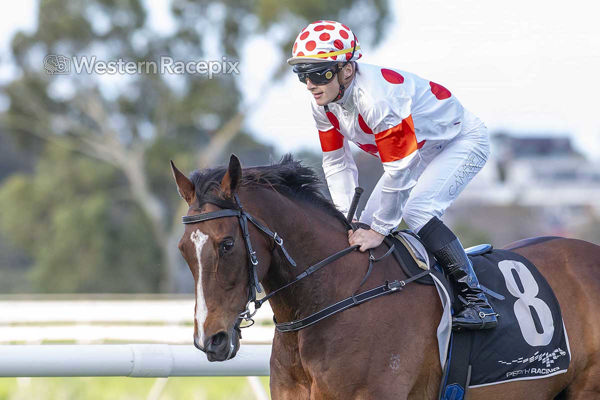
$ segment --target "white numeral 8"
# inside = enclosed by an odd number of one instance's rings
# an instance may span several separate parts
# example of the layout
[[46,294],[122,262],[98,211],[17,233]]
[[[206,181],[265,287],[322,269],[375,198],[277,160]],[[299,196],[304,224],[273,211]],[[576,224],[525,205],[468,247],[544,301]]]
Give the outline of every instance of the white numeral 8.
[[[554,330],[554,323],[551,311],[547,304],[542,300],[536,297],[539,292],[539,287],[532,274],[523,263],[512,260],[503,260],[497,264],[504,277],[508,291],[514,296],[518,298],[514,305],[514,312],[525,340],[530,346],[543,346],[549,344],[553,336]],[[534,309],[539,317],[542,328],[541,334],[537,331],[530,307]],[[512,271],[515,271],[521,281],[522,291],[517,284]]]

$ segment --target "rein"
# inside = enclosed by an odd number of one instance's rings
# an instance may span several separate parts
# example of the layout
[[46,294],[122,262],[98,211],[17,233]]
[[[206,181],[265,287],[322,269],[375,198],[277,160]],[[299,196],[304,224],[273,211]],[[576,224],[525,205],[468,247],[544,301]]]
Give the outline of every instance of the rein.
[[[257,294],[262,292],[258,278],[257,268],[258,264],[256,253],[253,249],[248,228],[248,221],[274,240],[275,245],[279,247],[285,258],[292,267],[297,267],[296,263],[284,247],[283,238],[263,225],[259,221],[244,210],[236,192],[234,198],[238,209],[223,209],[211,212],[182,217],[183,224],[192,224],[227,217],[238,217],[248,256],[248,277],[249,289],[248,300],[244,310],[239,315],[234,329],[238,330],[251,326],[255,323],[252,318],[260,307],[273,296],[329,264],[358,249],[358,245],[351,246],[335,253],[309,267],[290,282],[266,295],[261,299],[257,299]],[[290,332],[299,330],[346,309],[378,297],[400,291],[405,285],[430,273],[430,271],[424,271],[406,280],[388,282],[375,288],[357,294],[356,292],[348,298],[325,308],[305,318],[289,322],[279,323],[274,319],[278,332]],[[394,251],[394,245],[382,256],[376,259],[370,249],[369,266],[357,290],[365,283],[373,268],[373,264],[384,259]],[[243,320],[250,322],[248,326],[240,327]],[[254,303],[254,311],[250,311],[250,303]]]

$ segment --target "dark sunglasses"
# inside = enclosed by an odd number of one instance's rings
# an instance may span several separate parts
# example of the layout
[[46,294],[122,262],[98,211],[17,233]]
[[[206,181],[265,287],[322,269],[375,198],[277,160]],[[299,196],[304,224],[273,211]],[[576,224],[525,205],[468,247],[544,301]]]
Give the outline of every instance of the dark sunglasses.
[[305,83],[307,82],[307,78],[316,85],[323,85],[328,83],[332,80],[335,75],[339,70],[338,65],[334,65],[329,67],[328,67],[321,70],[308,72],[298,72],[297,74],[300,82]]

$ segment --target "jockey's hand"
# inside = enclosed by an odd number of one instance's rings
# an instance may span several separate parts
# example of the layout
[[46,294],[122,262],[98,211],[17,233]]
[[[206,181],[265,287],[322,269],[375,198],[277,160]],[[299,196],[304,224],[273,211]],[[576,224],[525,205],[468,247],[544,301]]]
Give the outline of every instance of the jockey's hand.
[[364,252],[370,249],[378,247],[382,243],[384,239],[384,235],[381,234],[372,230],[366,230],[361,228],[355,231],[348,231],[349,239],[349,244],[352,246],[356,245],[360,245],[359,251]]

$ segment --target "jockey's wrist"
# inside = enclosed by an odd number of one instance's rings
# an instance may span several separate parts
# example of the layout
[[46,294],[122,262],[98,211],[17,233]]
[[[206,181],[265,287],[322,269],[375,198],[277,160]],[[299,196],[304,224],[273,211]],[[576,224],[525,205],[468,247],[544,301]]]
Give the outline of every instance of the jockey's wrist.
[[372,230],[384,236],[384,237],[388,235],[390,233],[390,229],[388,229],[384,227],[378,226],[378,225],[374,223],[372,224],[371,225],[371,230]]

